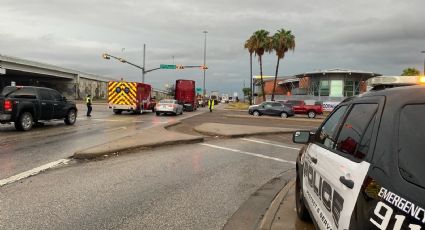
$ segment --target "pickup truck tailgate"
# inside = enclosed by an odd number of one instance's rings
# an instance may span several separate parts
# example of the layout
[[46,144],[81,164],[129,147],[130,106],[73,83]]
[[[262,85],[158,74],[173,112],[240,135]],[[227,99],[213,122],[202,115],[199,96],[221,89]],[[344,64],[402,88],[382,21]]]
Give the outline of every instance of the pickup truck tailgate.
[[0,96],[0,113],[4,113],[4,99],[5,101],[4,97]]

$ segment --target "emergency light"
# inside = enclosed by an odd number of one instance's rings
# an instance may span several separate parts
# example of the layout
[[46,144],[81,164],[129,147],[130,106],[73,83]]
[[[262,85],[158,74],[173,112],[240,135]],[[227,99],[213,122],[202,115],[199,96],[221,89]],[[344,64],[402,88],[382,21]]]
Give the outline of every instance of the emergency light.
[[377,77],[371,78],[367,80],[367,84],[372,87],[386,86],[386,87],[407,86],[414,85],[425,84],[425,76],[381,76]]

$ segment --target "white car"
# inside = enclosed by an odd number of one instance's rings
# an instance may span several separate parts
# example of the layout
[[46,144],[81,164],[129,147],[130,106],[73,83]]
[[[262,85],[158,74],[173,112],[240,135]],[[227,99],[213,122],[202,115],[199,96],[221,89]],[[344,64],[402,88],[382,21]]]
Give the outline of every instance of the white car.
[[179,104],[177,100],[167,99],[163,100],[162,100],[158,103],[157,104],[155,108],[156,114],[158,117],[162,112],[162,114],[166,114],[179,115],[183,114],[183,105]]

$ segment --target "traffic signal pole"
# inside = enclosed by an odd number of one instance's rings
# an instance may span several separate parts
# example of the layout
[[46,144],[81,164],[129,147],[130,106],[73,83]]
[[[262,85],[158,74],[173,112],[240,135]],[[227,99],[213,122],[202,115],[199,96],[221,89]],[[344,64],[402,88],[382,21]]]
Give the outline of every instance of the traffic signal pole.
[[143,44],[143,59],[142,74],[142,83],[146,82],[145,81],[145,72],[146,74],[145,69],[145,56],[146,52],[145,54],[146,48],[146,44]]

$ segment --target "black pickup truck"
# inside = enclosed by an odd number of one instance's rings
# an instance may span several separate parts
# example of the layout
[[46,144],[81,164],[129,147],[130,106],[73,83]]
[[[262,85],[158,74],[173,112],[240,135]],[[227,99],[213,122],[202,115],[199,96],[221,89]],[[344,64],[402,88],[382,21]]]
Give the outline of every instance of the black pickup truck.
[[76,122],[77,114],[77,109],[75,103],[68,101],[57,91],[49,88],[26,86],[6,86],[0,95],[0,122],[1,124],[13,122],[17,130],[27,131],[31,129],[36,122],[41,121],[45,121],[55,119],[64,119],[65,124],[72,125]]

